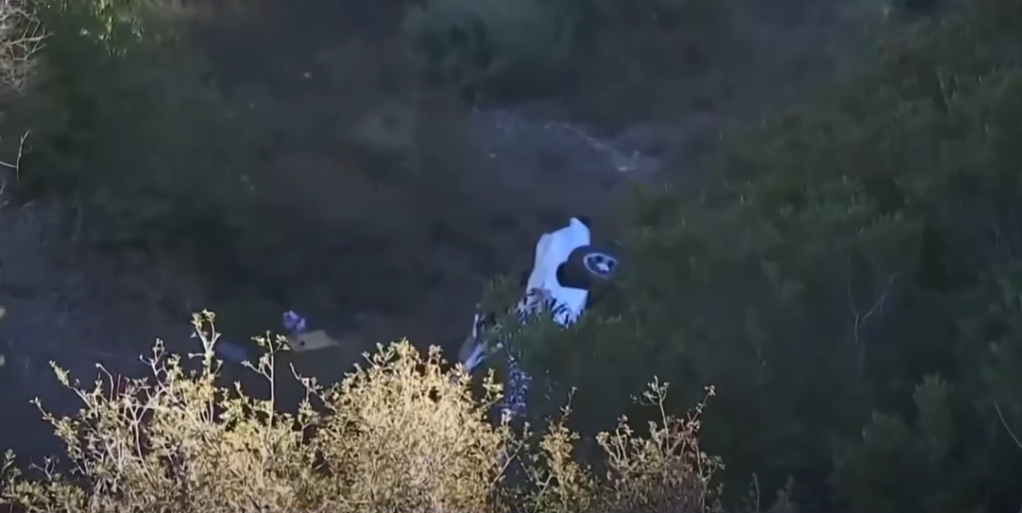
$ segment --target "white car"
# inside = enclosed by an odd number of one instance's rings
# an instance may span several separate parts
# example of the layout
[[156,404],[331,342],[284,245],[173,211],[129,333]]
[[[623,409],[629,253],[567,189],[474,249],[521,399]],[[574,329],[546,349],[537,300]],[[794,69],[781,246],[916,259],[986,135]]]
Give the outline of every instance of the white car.
[[[532,270],[524,284],[524,296],[515,309],[520,317],[536,313],[543,309],[549,309],[555,321],[564,326],[571,324],[585,311],[589,300],[591,286],[595,283],[609,280],[618,266],[618,259],[611,252],[592,246],[590,224],[586,218],[572,217],[567,226],[542,235],[537,243]],[[473,373],[484,366],[488,357],[503,349],[503,343],[487,340],[494,315],[477,309],[470,334],[466,339],[459,356],[460,361],[467,372]],[[509,372],[504,412],[516,417],[523,413],[525,394],[530,378],[517,364],[514,353],[506,353]]]

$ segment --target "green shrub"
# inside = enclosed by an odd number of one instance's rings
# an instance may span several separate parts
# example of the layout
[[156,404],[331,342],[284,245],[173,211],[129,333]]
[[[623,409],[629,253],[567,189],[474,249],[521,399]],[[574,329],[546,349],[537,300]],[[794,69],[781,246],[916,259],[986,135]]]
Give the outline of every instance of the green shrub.
[[620,240],[628,263],[616,290],[568,330],[527,328],[518,340],[535,375],[548,371],[554,381],[579,388],[574,417],[587,430],[610,423],[608,411],[627,411],[629,399],[652,374],[671,381],[681,406],[709,382],[718,387],[713,409],[706,416],[705,444],[726,460],[728,491],[758,473],[764,489],[776,489],[794,477],[793,499],[808,506],[844,501],[871,511],[961,511],[1019,507],[1017,476],[1022,467],[1022,455],[1005,426],[1022,426],[1017,386],[1020,367],[1018,338],[1020,236],[1018,150],[1022,120],[1022,71],[1017,61],[1022,42],[1017,3],[983,0],[960,12],[891,30],[865,65],[823,92],[810,105],[771,114],[755,127],[726,136],[709,186],[699,190],[663,189],[638,193],[626,211],[628,228]]
[[577,8],[573,0],[521,0],[510,2],[495,0],[470,1],[458,0],[430,0],[422,4],[409,7],[404,20],[405,37],[424,72],[431,78],[469,88],[479,87],[513,93],[545,87],[557,80],[557,71],[566,64],[572,47]]
[[[722,112],[730,108],[736,91],[746,86],[739,73],[744,71],[746,80],[753,76],[752,71],[762,71],[771,54],[759,51],[751,37],[772,28],[755,14],[757,3],[732,0],[654,0],[638,3],[625,0],[595,0],[582,3],[572,64],[577,79],[565,100],[571,105],[573,113],[612,126],[637,122],[656,122],[676,126],[689,122],[693,112]],[[745,26],[739,23],[739,13],[747,18]]]
[[163,249],[177,249],[185,231],[203,231],[211,242],[245,228],[245,218],[252,202],[245,183],[244,122],[203,79],[204,70],[196,54],[185,45],[171,27],[149,21],[148,3],[101,1],[38,0],[32,5],[50,36],[36,56],[42,68],[27,98],[10,108],[14,125],[32,128],[31,168],[24,171],[19,190],[26,198],[47,195],[63,198],[85,232],[78,235],[91,241]]
[[[474,99],[503,101],[555,97],[570,107],[571,114],[603,121],[615,121],[657,118],[658,109],[691,111],[688,102],[669,108],[664,104],[676,104],[678,92],[684,90],[687,96],[713,97],[714,101],[728,93],[711,89],[732,87],[719,81],[732,71],[722,71],[729,66],[745,66],[748,48],[735,23],[735,3],[731,0],[660,0],[638,3],[616,0],[520,0],[516,2],[448,0],[430,0],[407,7],[403,28],[405,40],[422,73],[434,83],[455,84]],[[664,97],[669,89],[673,97]]]

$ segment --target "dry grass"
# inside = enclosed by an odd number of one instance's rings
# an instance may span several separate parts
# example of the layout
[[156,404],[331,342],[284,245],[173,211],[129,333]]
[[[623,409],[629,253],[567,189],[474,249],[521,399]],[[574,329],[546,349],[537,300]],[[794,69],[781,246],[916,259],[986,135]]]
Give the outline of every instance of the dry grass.
[[[308,391],[307,401],[296,415],[277,413],[273,399],[259,400],[215,385],[220,363],[213,358],[212,314],[195,318],[195,326],[206,347],[205,354],[186,357],[165,354],[158,342],[151,363],[152,375],[112,391],[99,380],[91,390],[72,384],[66,373],[57,369],[58,378],[78,393],[83,408],[75,417],[59,418],[44,414],[68,448],[65,462],[47,461],[40,481],[19,473],[9,460],[4,474],[3,501],[32,512],[225,512],[278,510],[352,512],[402,511],[505,512],[701,512],[714,510],[717,493],[710,480],[721,463],[701,452],[697,444],[699,407],[689,419],[678,419],[664,415],[661,423],[651,425],[648,438],[634,433],[624,419],[619,430],[598,436],[608,471],[600,476],[572,456],[578,436],[556,420],[540,436],[488,421],[489,407],[499,398],[500,386],[489,377],[482,397],[474,396],[468,376],[444,365],[436,349],[423,357],[406,342],[386,346],[336,388],[321,390],[313,380],[301,379]],[[273,376],[272,351],[251,368],[272,383],[289,377]],[[666,388],[656,385],[647,397],[661,403]]]

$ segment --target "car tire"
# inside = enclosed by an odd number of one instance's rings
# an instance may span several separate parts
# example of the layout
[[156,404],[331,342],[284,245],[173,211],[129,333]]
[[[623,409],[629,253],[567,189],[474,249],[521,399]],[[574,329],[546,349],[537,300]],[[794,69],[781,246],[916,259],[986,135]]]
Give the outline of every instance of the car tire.
[[571,288],[589,290],[593,285],[611,280],[615,275],[619,260],[614,252],[593,246],[582,246],[574,250],[569,256],[568,260],[560,265],[557,271],[557,277],[561,286]]

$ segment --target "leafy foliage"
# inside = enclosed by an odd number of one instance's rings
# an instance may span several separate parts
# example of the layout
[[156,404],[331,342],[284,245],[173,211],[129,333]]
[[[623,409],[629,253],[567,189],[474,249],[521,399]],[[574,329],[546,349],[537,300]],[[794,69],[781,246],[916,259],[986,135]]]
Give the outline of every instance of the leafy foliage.
[[[424,75],[435,82],[453,83],[469,94],[472,101],[502,101],[555,96],[574,106],[579,113],[607,117],[612,112],[620,117],[649,116],[654,108],[651,100],[662,101],[660,88],[673,87],[727,64],[741,39],[735,30],[732,0],[657,0],[639,4],[618,0],[579,1],[575,0],[522,0],[517,2],[448,0],[429,0],[411,6],[404,15],[404,38]],[[585,100],[579,103],[571,99],[576,96]]]
[[1017,166],[1022,110],[1019,15],[1013,2],[983,0],[948,15],[889,31],[863,67],[826,89],[809,105],[767,115],[760,125],[728,136],[714,165],[714,182],[699,190],[641,191],[632,200],[621,242],[629,261],[616,292],[568,330],[536,330],[519,338],[532,368],[578,390],[575,419],[600,426],[653,374],[671,381],[683,402],[710,382],[720,391],[714,409],[707,413],[705,442],[728,461],[728,482],[738,484],[756,472],[766,489],[778,488],[794,477],[794,499],[806,506],[843,500],[864,511],[917,511],[1016,510],[1021,501],[1014,478],[1022,467],[1022,454],[1005,426],[1020,426],[1017,329],[1020,183]]
[[27,98],[12,108],[12,125],[32,127],[32,173],[25,172],[18,191],[29,199],[42,193],[74,199],[71,209],[86,232],[77,235],[99,243],[127,244],[146,249],[181,249],[184,231],[200,231],[211,241],[253,228],[242,221],[252,208],[244,174],[244,156],[240,151],[244,124],[210,85],[202,82],[202,64],[171,29],[150,20],[146,4],[137,2],[40,0],[33,5],[50,37],[37,56],[42,68]]
[[435,80],[454,81],[464,87],[488,86],[508,90],[514,87],[534,88],[543,86],[542,81],[550,78],[539,78],[539,82],[528,84],[530,78],[556,75],[556,71],[566,63],[571,47],[577,8],[571,0],[526,0],[512,3],[497,1],[432,0],[412,7],[405,14],[404,29],[408,40],[419,59],[424,72]]

